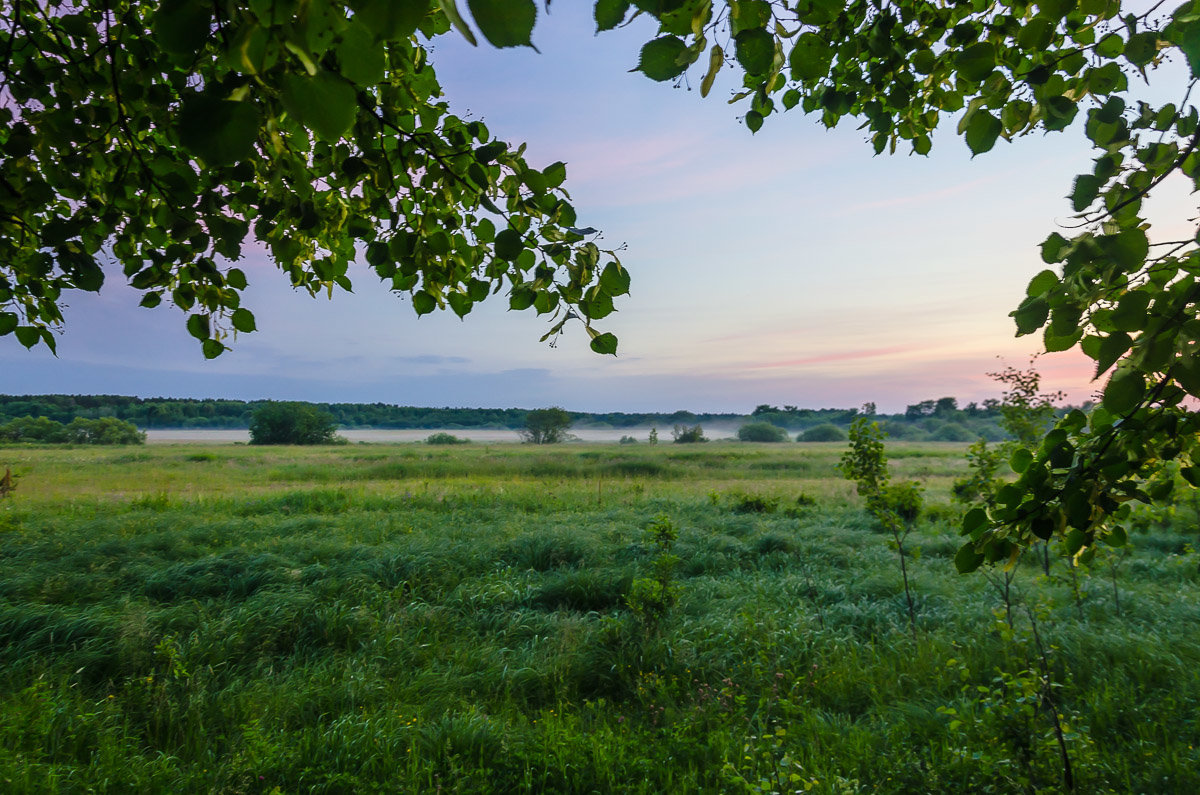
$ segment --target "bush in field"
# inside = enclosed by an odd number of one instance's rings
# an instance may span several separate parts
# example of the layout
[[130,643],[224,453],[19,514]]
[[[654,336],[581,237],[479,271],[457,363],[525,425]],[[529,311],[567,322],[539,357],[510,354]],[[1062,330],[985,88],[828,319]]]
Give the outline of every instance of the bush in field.
[[676,424],[671,432],[675,443],[696,443],[707,442],[708,440],[703,434],[702,427],[698,424],[691,427],[684,425]]
[[778,497],[768,497],[754,494],[734,493],[730,499],[730,511],[737,513],[773,513],[777,508],[780,501]]
[[465,438],[461,438],[449,433],[443,432],[439,432],[428,436],[425,440],[425,444],[436,445],[452,445],[465,444],[471,441]]
[[14,419],[0,426],[0,441],[18,443],[62,444],[69,442],[65,425],[45,417],[36,417],[26,416]]
[[130,422],[111,417],[94,419],[76,418],[65,428],[71,443],[82,444],[111,445],[143,444],[147,435]]
[[145,433],[140,431],[132,423],[111,417],[94,419],[76,418],[68,425],[43,417],[33,417],[25,416],[0,425],[0,442],[48,444],[78,444],[111,445],[142,444],[145,440]]
[[249,422],[250,445],[307,445],[335,443],[336,424],[333,416],[308,403],[271,401],[255,409]]
[[639,441],[634,437],[628,435],[624,435],[619,439],[619,444],[625,445],[630,444],[635,444]]
[[839,442],[847,440],[846,434],[842,429],[835,425],[829,423],[815,426],[806,430],[797,437],[797,441],[802,442]]
[[933,430],[929,437],[929,441],[965,442],[974,441],[977,437],[961,424],[953,422],[948,422]]
[[736,433],[739,440],[749,442],[782,442],[787,440],[788,436],[785,430],[768,422],[753,422],[741,426]]
[[528,411],[525,420],[525,428],[519,432],[524,442],[535,444],[549,444],[564,441],[567,430],[572,425],[572,419],[566,411],[558,407],[544,408]]

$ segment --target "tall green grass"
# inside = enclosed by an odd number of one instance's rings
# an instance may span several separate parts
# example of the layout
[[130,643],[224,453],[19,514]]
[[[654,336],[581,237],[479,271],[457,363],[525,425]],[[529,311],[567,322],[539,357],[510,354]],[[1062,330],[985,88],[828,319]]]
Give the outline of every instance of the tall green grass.
[[[1200,792],[1200,634],[1200,560],[1184,535],[1162,526],[1137,537],[1117,569],[1118,616],[1108,557],[1079,573],[1078,595],[1062,560],[1047,579],[1032,562],[1017,569],[1013,627],[1006,624],[998,590],[983,577],[953,574],[956,540],[944,507],[910,536],[918,633],[910,636],[895,555],[833,471],[840,447],[712,444],[701,450],[566,446],[549,453],[516,446],[378,446],[260,451],[237,447],[151,447],[129,458],[103,450],[2,449],[3,463],[21,475],[20,489],[0,504],[0,786],[6,792],[876,792],[1018,792],[1062,790],[1062,767],[1043,693],[1051,693],[1080,792]],[[655,553],[645,527],[664,513],[679,530],[678,602],[662,622],[646,624],[627,605],[633,580],[649,576]],[[897,463],[944,505],[960,448],[911,446]]]

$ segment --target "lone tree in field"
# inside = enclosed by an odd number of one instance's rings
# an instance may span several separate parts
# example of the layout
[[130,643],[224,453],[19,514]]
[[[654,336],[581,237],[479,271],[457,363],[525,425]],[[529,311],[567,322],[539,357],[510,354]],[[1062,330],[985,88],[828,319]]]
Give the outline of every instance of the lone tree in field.
[[254,410],[249,425],[251,445],[304,445],[331,444],[335,442],[336,421],[332,415],[310,404],[301,402],[268,402]]
[[[531,46],[539,5],[533,0],[363,0],[295,3],[236,0],[112,0],[58,4],[2,0],[0,21],[0,335],[52,348],[70,290],[99,291],[105,279],[101,261],[114,261],[147,307],[174,303],[208,358],[222,354],[235,334],[254,331],[256,317],[240,302],[246,274],[232,265],[248,246],[262,246],[293,286],[311,293],[351,288],[346,269],[361,250],[388,290],[409,296],[418,315],[447,308],[462,317],[487,296],[505,292],[510,307],[551,316],[550,339],[579,317],[598,353],[616,353],[617,338],[592,327],[629,288],[629,276],[612,252],[601,250],[568,201],[562,162],[538,169],[481,123],[452,115],[427,56],[431,40],[451,32],[500,47]],[[1077,126],[1091,142],[1094,162],[1066,191],[1075,220],[1040,247],[1045,264],[1012,314],[1018,335],[1039,334],[1047,351],[1078,350],[1094,361],[1104,396],[1093,413],[1069,412],[1041,440],[1008,499],[962,526],[975,565],[1048,537],[1064,538],[1071,554],[1113,535],[1150,478],[1172,461],[1192,473],[1200,463],[1200,363],[1195,347],[1200,300],[1200,237],[1152,230],[1143,204],[1166,181],[1200,186],[1200,112],[1192,91],[1200,74],[1200,14],[1192,1],[1175,8],[1110,0],[971,2],[847,0],[598,0],[594,7],[598,31],[616,29],[635,15],[658,23],[654,38],[642,45],[635,69],[652,80],[683,86],[693,66],[701,97],[709,94],[721,69],[733,69],[746,128],[753,133],[784,111],[798,109],[831,128],[845,120],[861,127],[875,152],[929,153],[935,128],[950,120],[975,156],[1005,140]],[[1186,69],[1185,79],[1166,84],[1178,70],[1158,68],[1171,59]],[[1137,97],[1130,87],[1149,81],[1152,89]]]
[[566,438],[566,433],[573,421],[570,416],[564,409],[557,407],[537,409],[528,412],[525,419],[525,427],[519,432],[524,442],[535,444],[549,444],[561,442]]

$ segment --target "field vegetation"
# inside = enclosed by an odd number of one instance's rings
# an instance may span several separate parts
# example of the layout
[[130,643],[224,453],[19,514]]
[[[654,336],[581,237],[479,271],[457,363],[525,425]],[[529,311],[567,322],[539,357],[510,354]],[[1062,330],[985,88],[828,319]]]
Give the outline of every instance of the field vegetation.
[[958,507],[949,501],[951,485],[967,473],[963,444],[888,444],[891,478],[920,483],[926,505],[904,539],[913,624],[891,538],[835,468],[846,443],[762,444],[715,442],[704,445],[350,445],[318,448],[180,445],[119,448],[0,447],[0,463],[20,485],[0,501],[0,784],[4,792],[894,792],[1200,792],[1200,558],[1193,549],[1198,517],[1192,500],[1139,516],[1128,546],[1075,565],[1052,553],[1049,575],[1032,555],[1011,573],[955,574]]

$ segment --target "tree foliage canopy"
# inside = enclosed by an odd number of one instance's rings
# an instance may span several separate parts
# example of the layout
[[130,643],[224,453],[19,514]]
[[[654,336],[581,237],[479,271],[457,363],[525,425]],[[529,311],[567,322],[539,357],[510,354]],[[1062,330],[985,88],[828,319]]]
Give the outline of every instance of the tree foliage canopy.
[[309,403],[297,402],[277,402],[271,401],[260,406],[253,412],[249,425],[250,445],[300,445],[331,444],[336,442],[336,423],[332,415]]
[[[64,291],[100,289],[102,257],[114,257],[149,307],[166,299],[190,314],[186,323],[210,357],[222,352],[231,333],[254,330],[254,316],[239,303],[246,276],[227,264],[251,244],[264,245],[294,285],[311,292],[349,286],[346,267],[361,251],[390,289],[409,295],[418,314],[446,306],[461,316],[490,294],[505,291],[511,307],[554,316],[550,337],[577,313],[588,326],[596,352],[614,353],[617,339],[592,328],[628,289],[628,276],[611,252],[599,251],[566,198],[562,163],[538,170],[481,124],[451,115],[426,56],[427,41],[451,31],[501,47],[530,45],[538,11],[534,0],[468,0],[469,18],[454,0],[285,0],[41,3],[6,0],[0,35],[0,335],[52,346]],[[1200,2],[1128,12],[1118,0],[1002,0],[937,3],[920,0],[597,0],[597,29],[610,30],[638,14],[657,23],[657,34],[641,48],[637,69],[653,81],[680,82],[694,66],[705,96],[722,68],[740,71],[745,125],[754,132],[779,111],[798,108],[832,127],[848,117],[861,124],[874,151],[929,153],[935,128],[950,120],[976,156],[1017,135],[1065,129],[1078,119],[1094,147],[1094,165],[1070,186],[1068,198],[1077,220],[1069,235],[1051,233],[1040,251],[1049,268],[1035,276],[1014,316],[1018,334],[1042,333],[1047,351],[1083,350],[1104,380],[1102,405],[1089,415],[1073,411],[1049,432],[992,509],[971,513],[965,527],[974,563],[1008,559],[1033,540],[1062,534],[1077,553],[1102,536],[1119,544],[1125,503],[1166,496],[1142,486],[1163,461],[1178,460],[1186,480],[1200,484],[1199,417],[1184,401],[1200,394],[1200,256],[1195,235],[1172,241],[1152,236],[1144,209],[1146,198],[1173,173],[1200,182],[1200,115],[1190,93],[1200,72]],[[1129,89],[1173,57],[1190,72],[1172,101],[1156,105],[1134,99]]]
[[[209,358],[221,354],[234,332],[253,332],[256,318],[240,303],[247,276],[232,264],[251,245],[263,246],[294,287],[313,293],[351,288],[347,266],[363,255],[389,289],[409,296],[418,315],[445,307],[462,317],[491,294],[506,290],[512,309],[531,309],[557,319],[547,338],[561,331],[568,317],[582,316],[598,353],[615,353],[616,339],[590,326],[613,311],[613,298],[628,291],[628,276],[615,257],[592,243],[595,230],[579,227],[564,189],[565,165],[532,168],[520,148],[496,139],[484,124],[450,114],[423,43],[462,22],[452,3],[318,0],[32,2],[5,0],[0,36],[0,335],[14,334],[27,347],[43,343],[53,348],[68,290],[100,290],[105,260],[116,261],[150,308],[167,300],[188,314],[187,327]],[[493,41],[513,43],[509,3],[472,2],[477,21]]]
[[526,415],[524,428],[519,432],[526,443],[541,444],[559,443],[566,438],[566,433],[572,423],[572,419],[568,412],[559,407],[530,410]]

